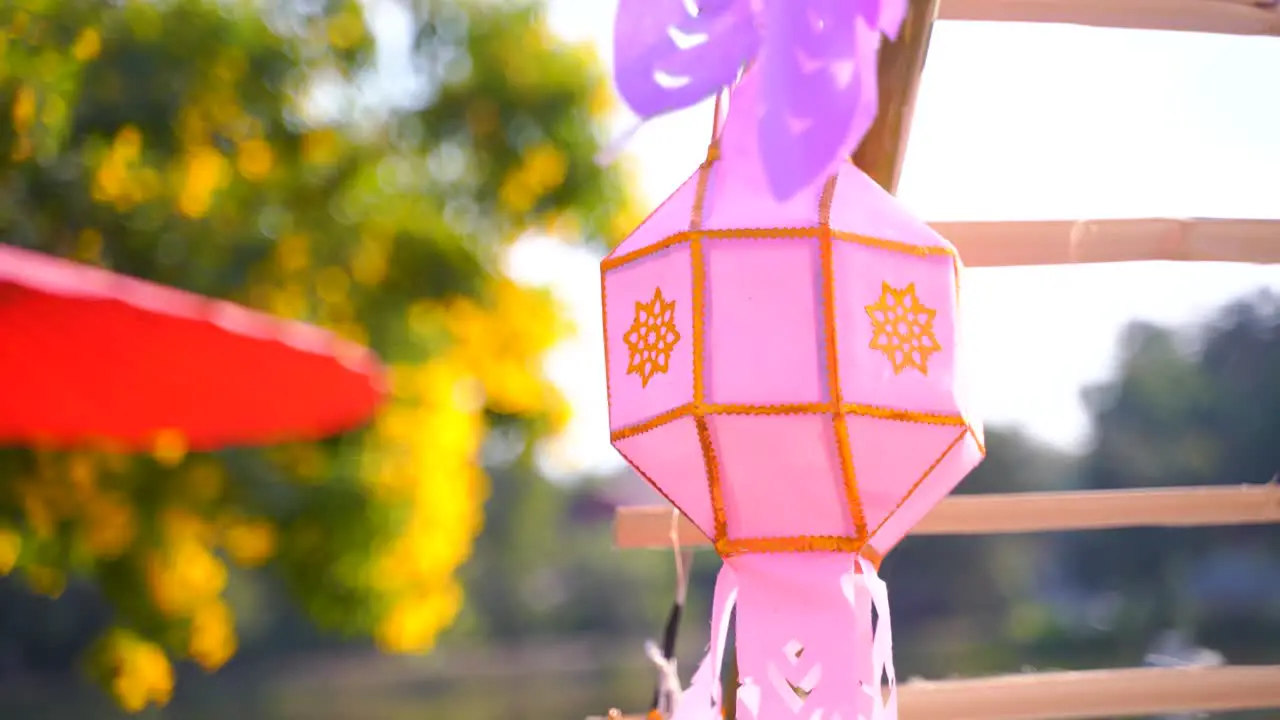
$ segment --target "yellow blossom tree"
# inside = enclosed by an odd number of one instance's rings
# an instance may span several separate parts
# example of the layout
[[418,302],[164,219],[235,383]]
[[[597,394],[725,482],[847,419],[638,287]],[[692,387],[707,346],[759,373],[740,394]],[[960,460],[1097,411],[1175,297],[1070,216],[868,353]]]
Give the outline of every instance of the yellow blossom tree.
[[238,649],[234,613],[224,596],[229,563],[279,574],[314,621],[336,631],[371,635],[387,651],[427,650],[464,603],[457,575],[481,526],[487,483],[480,449],[495,428],[529,446],[563,422],[565,404],[541,372],[541,356],[569,330],[550,296],[504,277],[500,261],[504,247],[530,228],[570,228],[591,239],[608,233],[628,201],[615,174],[594,164],[607,88],[591,53],[554,41],[536,10],[522,5],[423,0],[406,10],[418,19],[416,77],[394,78],[410,97],[370,97],[373,39],[356,0],[300,4],[201,0],[16,0],[0,7],[0,230],[5,240],[322,325],[378,350],[391,365],[395,395],[368,430],[321,442],[190,455],[180,434],[161,434],[150,457],[96,450],[0,449],[0,574],[17,574],[36,592],[57,596],[71,576],[95,583],[114,608],[114,623],[89,653],[93,672],[125,709],[166,704],[174,687],[173,661],[191,661],[212,672]]

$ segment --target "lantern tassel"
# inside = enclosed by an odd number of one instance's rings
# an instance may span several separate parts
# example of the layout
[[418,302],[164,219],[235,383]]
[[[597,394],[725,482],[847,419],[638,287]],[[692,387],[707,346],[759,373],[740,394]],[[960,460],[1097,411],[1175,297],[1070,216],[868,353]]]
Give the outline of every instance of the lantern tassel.
[[723,716],[721,710],[723,702],[720,684],[724,655],[728,639],[729,621],[736,603],[738,594],[738,585],[735,570],[725,562],[718,575],[714,593],[711,623],[711,638],[708,650],[695,673],[687,690],[682,695],[670,720],[720,720]]
[[[859,580],[867,589],[876,615],[872,651],[872,683],[863,687],[873,697],[873,712],[870,720],[898,720],[898,705],[895,670],[893,660],[893,639],[887,585],[879,576],[873,563],[860,556],[858,560],[860,571]],[[888,687],[887,699],[880,682],[883,676]]]
[[[737,656],[741,679],[737,702],[739,718],[758,720],[783,720],[792,718],[834,720],[897,720],[896,680],[892,664],[892,640],[887,589],[870,561],[842,553],[814,553],[801,555],[768,554],[735,556],[725,562],[733,566],[739,587],[737,601]],[[887,675],[888,697],[883,694]]]

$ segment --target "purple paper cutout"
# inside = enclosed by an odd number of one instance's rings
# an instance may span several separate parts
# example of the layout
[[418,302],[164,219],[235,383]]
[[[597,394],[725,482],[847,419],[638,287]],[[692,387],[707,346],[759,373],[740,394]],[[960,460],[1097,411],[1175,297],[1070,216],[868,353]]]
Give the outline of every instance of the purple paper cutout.
[[760,154],[774,198],[788,199],[816,180],[830,174],[832,166],[846,156],[846,148],[862,139],[875,114],[861,113],[866,64],[860,57],[869,37],[878,49],[878,33],[859,33],[868,9],[875,13],[879,4],[874,0],[791,0],[765,4],[764,26],[769,29],[763,40],[760,58],[765,109],[760,121]]
[[[759,127],[762,160],[774,198],[784,202],[826,175],[859,146],[878,114],[878,56],[881,34],[896,40],[908,8],[908,0],[695,0],[696,14],[691,15],[684,0],[620,0],[615,25],[615,80],[621,97],[644,120],[695,104],[735,81],[742,67],[756,57],[764,80],[764,110]],[[683,48],[672,36],[672,31],[685,36],[704,35],[702,42]],[[679,80],[675,83],[659,81],[659,74]]]
[[[698,15],[691,16],[683,0],[620,0],[615,21],[614,73],[618,93],[636,114],[645,119],[693,105],[734,82],[743,65],[756,55],[760,43],[750,0],[698,0]],[[682,49],[670,33],[672,29],[685,36],[705,36],[704,42]],[[684,83],[670,88],[659,81],[658,74],[663,74]]]

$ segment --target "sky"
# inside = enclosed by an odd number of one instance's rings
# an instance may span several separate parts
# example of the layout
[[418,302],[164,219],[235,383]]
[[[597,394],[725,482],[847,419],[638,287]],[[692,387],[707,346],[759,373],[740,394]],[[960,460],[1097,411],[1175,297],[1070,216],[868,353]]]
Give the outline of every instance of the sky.
[[[1204,217],[1280,219],[1280,39],[1029,24],[942,21],[935,29],[921,86],[899,193],[900,201],[926,221]],[[1181,325],[1203,320],[1228,301],[1266,286],[1280,291],[1280,266],[1193,263],[1127,263],[1111,265],[970,269],[963,285],[963,315],[970,351],[980,359],[978,403],[988,426],[1018,426],[1043,441],[1068,449],[1086,448],[1090,435],[1079,391],[1113,373],[1117,338],[1129,321],[1142,320]],[[609,443],[601,329],[598,256],[548,237],[520,240],[508,260],[510,271],[526,282],[551,285],[572,313],[579,335],[553,352],[547,370],[572,401],[575,413],[568,431],[550,447],[546,459],[552,473],[610,472],[623,464]],[[705,154],[711,111],[706,104],[647,123],[624,147],[639,172],[640,193],[652,208],[690,175]],[[612,19],[618,0],[549,0],[549,19],[555,31],[568,40],[594,43],[606,63],[612,57]],[[619,137],[635,121],[623,108],[613,125]]]

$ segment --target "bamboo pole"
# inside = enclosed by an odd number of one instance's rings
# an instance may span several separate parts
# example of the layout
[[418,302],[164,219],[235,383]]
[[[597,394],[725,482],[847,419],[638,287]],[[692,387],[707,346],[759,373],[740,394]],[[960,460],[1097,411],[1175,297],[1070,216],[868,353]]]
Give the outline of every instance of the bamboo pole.
[[1049,265],[1138,261],[1187,261],[1280,264],[1280,220],[1254,220],[1153,218],[1145,219],[1026,221],[1006,222],[937,222],[930,225],[954,245],[968,267]]
[[1203,32],[1246,35],[1280,35],[1280,13],[1275,2],[1250,0],[942,0],[939,19],[956,20],[1004,21],[1051,23],[1068,23],[1100,27]]
[[[1256,710],[1280,708],[1280,665],[1172,668],[1143,668],[1033,673],[958,680],[908,682],[899,686],[900,717],[906,720],[1069,720],[1145,716],[1202,711]],[[643,716],[610,713],[609,720],[644,720]]]
[[889,192],[895,194],[903,163],[920,79],[924,67],[934,22],[938,13],[939,0],[910,0],[905,18],[896,41],[883,46],[879,55],[879,107],[876,120],[852,158],[856,165]]
[[[1010,534],[1137,527],[1178,527],[1280,524],[1280,484],[1175,488],[1130,490],[996,494],[948,496],[913,529],[912,535],[938,535]],[[619,548],[671,548],[670,532],[673,508],[659,507],[619,507],[615,520],[615,541]],[[709,540],[688,519],[681,517],[678,528],[680,543],[685,547],[710,545]]]

